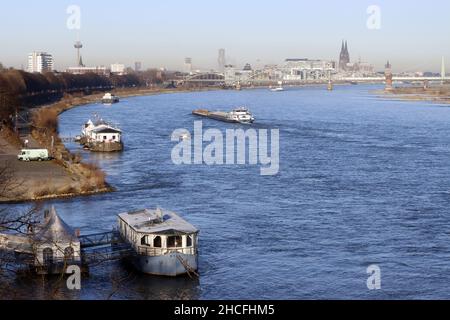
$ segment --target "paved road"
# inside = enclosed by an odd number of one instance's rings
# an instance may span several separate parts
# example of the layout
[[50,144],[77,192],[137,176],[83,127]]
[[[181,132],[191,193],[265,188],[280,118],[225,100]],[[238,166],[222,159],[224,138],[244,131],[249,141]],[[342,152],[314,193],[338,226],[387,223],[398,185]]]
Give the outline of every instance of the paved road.
[[[40,162],[22,162],[17,160],[17,156],[20,152],[20,148],[12,145],[6,141],[0,132],[0,166],[8,166],[13,171],[15,183],[21,186],[19,191],[23,197],[31,197],[46,189],[52,190],[67,187],[73,182],[67,171],[62,167],[52,161]],[[29,147],[36,148],[40,145],[33,139],[28,137],[29,142]]]

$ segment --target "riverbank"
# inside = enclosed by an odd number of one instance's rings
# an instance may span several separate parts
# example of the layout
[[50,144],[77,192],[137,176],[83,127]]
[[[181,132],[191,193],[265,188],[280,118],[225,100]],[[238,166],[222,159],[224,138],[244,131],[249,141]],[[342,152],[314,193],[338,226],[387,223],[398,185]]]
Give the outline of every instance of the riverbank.
[[[0,167],[5,169],[8,182],[4,191],[0,193],[0,203],[23,202],[90,195],[115,191],[107,182],[105,173],[95,164],[82,162],[80,155],[70,153],[66,148],[58,133],[58,117],[64,112],[79,106],[99,102],[104,92],[85,96],[67,96],[55,103],[37,108],[32,111],[32,124],[30,133],[20,138],[10,131],[4,128],[0,133]],[[22,147],[22,143],[26,138],[29,142],[28,146],[34,148],[46,148],[51,151],[55,160],[43,162],[21,162],[17,160],[17,155]],[[138,96],[177,93],[197,91],[215,90],[219,88],[197,89],[137,89],[120,89],[112,92],[122,98]]]
[[382,94],[383,97],[387,97],[391,99],[405,100],[410,101],[426,101],[436,103],[446,104],[450,104],[450,85],[443,85],[439,86],[432,86],[428,88],[420,87],[396,87],[389,91],[382,91],[376,92]]

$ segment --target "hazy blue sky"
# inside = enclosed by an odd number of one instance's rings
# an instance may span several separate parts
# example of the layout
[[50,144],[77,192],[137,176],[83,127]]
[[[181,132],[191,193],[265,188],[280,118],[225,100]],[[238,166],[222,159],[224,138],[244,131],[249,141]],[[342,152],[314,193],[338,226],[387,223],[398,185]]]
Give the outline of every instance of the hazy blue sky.
[[[59,0],[5,0],[0,3],[0,62],[8,66],[19,67],[26,64],[27,53],[36,50],[48,51],[54,55],[57,69],[64,68],[75,63],[76,52],[73,46],[77,32],[66,29],[67,11],[68,5],[78,5],[82,9],[80,37],[85,47],[82,54],[86,65],[108,65],[117,61],[131,66],[134,61],[142,61],[145,67],[182,68],[184,57],[192,57],[195,67],[202,68],[216,67],[218,48],[226,48],[228,60],[234,64],[242,65],[248,62],[254,65],[280,62],[289,57],[325,58],[337,60],[342,39],[348,39],[352,61],[361,58],[374,64],[380,70],[387,59],[391,60],[396,71],[423,69],[439,71],[441,58],[445,56],[450,68],[450,0],[419,1],[415,0],[316,0],[312,1],[298,0],[141,0],[75,0],[71,1]],[[369,30],[366,25],[369,16],[366,12],[368,6],[376,4],[381,8],[381,30]]]

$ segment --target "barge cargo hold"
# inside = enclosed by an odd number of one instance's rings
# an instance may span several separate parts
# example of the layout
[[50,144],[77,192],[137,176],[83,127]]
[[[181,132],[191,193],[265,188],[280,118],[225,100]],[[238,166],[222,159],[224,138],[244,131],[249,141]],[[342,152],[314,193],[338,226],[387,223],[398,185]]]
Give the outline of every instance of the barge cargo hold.
[[193,115],[204,117],[224,122],[233,123],[249,124],[254,122],[255,119],[248,109],[244,108],[238,108],[230,112],[214,111],[214,112],[204,109],[199,109],[192,112]]

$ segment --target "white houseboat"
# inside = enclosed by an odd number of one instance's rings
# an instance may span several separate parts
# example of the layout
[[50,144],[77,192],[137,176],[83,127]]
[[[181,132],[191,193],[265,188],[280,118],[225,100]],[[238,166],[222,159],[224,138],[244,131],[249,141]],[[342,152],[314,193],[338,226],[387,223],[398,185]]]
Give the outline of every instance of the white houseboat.
[[126,242],[134,248],[136,255],[131,258],[133,263],[137,269],[144,273],[148,274],[166,276],[177,276],[194,272],[198,269],[198,238],[199,230],[173,212],[158,209],[154,210],[145,209],[140,211],[130,212],[119,214],[118,222],[120,235]]
[[95,123],[90,120],[84,125],[82,130],[82,134],[80,142],[82,144],[88,149],[95,152],[117,152],[123,150],[122,131],[118,128],[102,120],[100,120]]
[[119,97],[115,96],[115,95],[110,93],[106,93],[103,97],[102,99],[102,103],[105,104],[110,105],[116,103],[118,103],[120,101]]

